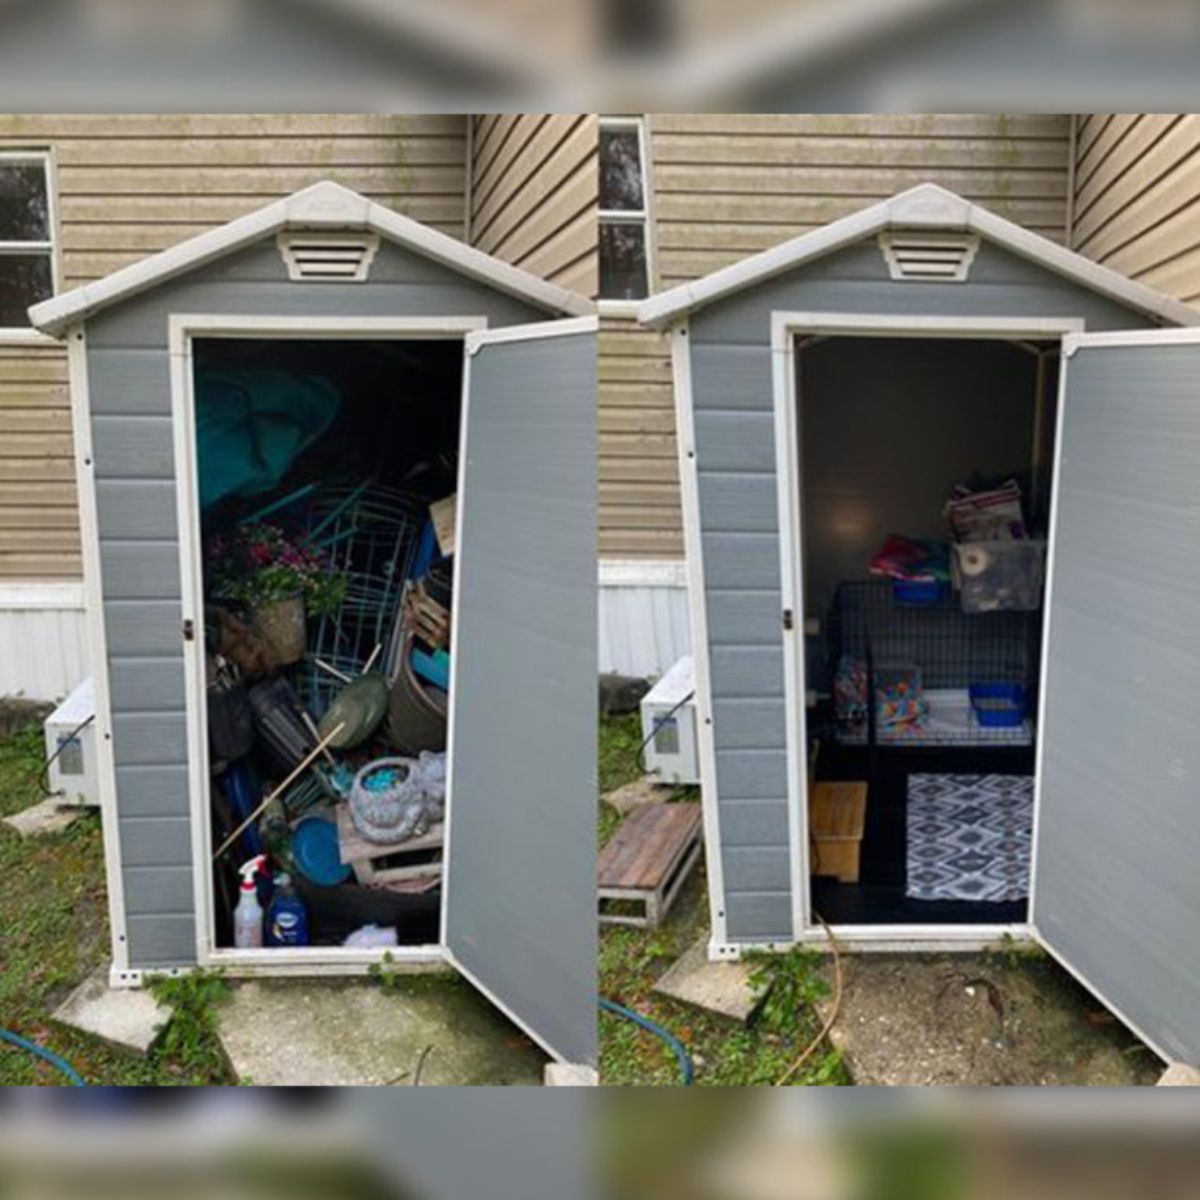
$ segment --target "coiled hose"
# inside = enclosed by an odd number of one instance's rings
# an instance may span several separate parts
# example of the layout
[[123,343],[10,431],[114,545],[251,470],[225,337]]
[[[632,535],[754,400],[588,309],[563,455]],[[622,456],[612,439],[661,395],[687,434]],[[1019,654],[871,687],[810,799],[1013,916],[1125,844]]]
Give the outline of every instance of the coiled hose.
[[0,1028],[0,1040],[37,1057],[51,1065],[68,1078],[73,1086],[82,1087],[86,1086],[85,1081],[68,1061],[55,1053],[4,1028]]
[[692,1085],[694,1080],[694,1068],[689,1055],[682,1042],[666,1029],[650,1019],[628,1008],[601,997],[599,1003],[601,1009],[612,1014],[633,1022],[653,1034],[665,1043],[673,1052],[679,1064],[683,1085],[688,1086]]

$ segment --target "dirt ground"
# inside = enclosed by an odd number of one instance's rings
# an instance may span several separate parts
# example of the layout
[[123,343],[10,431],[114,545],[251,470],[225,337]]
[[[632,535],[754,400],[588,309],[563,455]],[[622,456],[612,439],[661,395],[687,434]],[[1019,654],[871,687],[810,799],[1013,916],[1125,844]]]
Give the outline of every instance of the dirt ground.
[[1049,958],[1013,951],[982,955],[843,955],[843,1005],[831,1035],[857,1085],[1096,1085],[1121,1086],[1154,1084],[1163,1067],[1152,1053]]

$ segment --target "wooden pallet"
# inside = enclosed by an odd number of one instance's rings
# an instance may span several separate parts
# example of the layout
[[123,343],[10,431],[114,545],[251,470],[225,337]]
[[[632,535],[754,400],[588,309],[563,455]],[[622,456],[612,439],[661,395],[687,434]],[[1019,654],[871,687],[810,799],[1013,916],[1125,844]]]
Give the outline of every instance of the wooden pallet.
[[364,839],[355,826],[347,804],[338,804],[337,821],[340,861],[351,866],[359,884],[371,887],[413,890],[413,881],[440,879],[442,872],[443,824],[433,825],[425,835],[392,844],[380,844]]
[[[598,873],[599,919],[601,923],[650,928],[657,927],[669,910],[699,857],[702,845],[700,805],[692,803],[655,803],[640,807],[623,822],[601,854]],[[641,905],[641,912],[613,911],[614,903],[621,907]]]

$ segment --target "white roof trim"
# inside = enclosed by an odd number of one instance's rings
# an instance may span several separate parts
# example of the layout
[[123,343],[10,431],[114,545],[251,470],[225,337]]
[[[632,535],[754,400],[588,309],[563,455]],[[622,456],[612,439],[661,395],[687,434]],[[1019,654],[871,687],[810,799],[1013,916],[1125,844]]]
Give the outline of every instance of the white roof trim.
[[36,329],[60,337],[68,327],[109,306],[279,232],[316,229],[369,230],[496,289],[554,313],[581,316],[594,314],[595,304],[579,294],[563,289],[372,201],[332,181],[320,182],[267,206],[122,269],[106,277],[32,306],[28,316]]
[[1200,312],[1172,298],[1121,275],[993,213],[935,184],[924,184],[861,211],[696,280],[651,297],[638,305],[638,321],[645,325],[663,328],[691,311],[890,229],[922,229],[973,232],[1063,277],[1171,325],[1200,325]]

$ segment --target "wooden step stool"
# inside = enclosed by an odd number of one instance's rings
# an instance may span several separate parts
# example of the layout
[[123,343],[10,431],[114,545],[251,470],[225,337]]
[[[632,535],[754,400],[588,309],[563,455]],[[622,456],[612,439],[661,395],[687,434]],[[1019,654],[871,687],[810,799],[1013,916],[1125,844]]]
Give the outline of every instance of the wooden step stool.
[[[698,803],[648,803],[634,811],[620,826],[601,854],[598,869],[599,917],[600,923],[655,928],[666,915],[700,855],[702,815]],[[641,914],[615,913],[608,902],[635,902],[644,906]]]
[[810,799],[811,875],[835,876],[842,883],[858,883],[860,875],[860,854],[865,822],[868,787],[867,782],[851,781],[810,782]]

